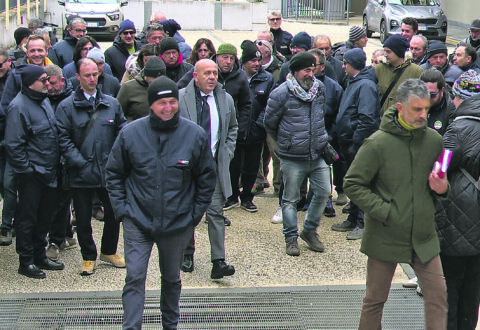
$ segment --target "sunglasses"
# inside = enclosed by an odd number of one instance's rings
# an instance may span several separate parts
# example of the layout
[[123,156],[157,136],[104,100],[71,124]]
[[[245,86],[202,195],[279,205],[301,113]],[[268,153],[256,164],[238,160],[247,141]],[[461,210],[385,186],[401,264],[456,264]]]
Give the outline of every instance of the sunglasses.
[[125,35],[134,35],[137,33],[134,31],[123,31],[122,34]]
[[281,21],[281,18],[269,18],[269,21],[273,22],[276,21]]
[[430,99],[433,99],[437,97],[437,96],[441,91],[440,89],[439,91],[435,93],[433,92],[428,93],[430,94]]
[[6,60],[1,63],[0,64],[0,69],[4,67],[3,66],[9,59],[8,57]]

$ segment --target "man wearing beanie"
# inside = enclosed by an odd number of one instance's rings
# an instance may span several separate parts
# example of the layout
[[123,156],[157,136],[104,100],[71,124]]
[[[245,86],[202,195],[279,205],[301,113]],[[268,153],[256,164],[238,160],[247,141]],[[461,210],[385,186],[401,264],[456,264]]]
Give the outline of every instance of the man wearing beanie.
[[281,28],[282,20],[282,15],[280,11],[271,11],[267,17],[268,21],[267,22],[270,28],[270,32],[273,34],[274,40],[273,45],[274,49],[274,53],[278,52],[282,55],[286,57],[292,55],[289,47],[291,43],[292,38],[293,38],[292,34],[286,31]]
[[[249,122],[246,133],[247,139],[242,141],[238,140],[236,145],[234,157],[231,162],[230,167],[230,173],[232,189],[232,195],[228,197],[227,203],[238,204],[239,198],[241,208],[249,212],[257,212],[257,208],[253,201],[254,196],[252,190],[258,172],[263,145],[266,135],[263,125],[263,118],[266,104],[269,94],[273,90],[275,83],[272,75],[264,70],[260,65],[262,56],[256,44],[249,40],[244,40],[241,45],[243,51],[241,59],[242,67],[249,80],[252,101],[252,105],[249,116]],[[241,180],[242,188],[240,193],[239,180]]]
[[435,229],[435,212],[436,200],[447,197],[449,187],[446,174],[441,178],[432,168],[444,149],[441,136],[433,130],[427,127],[427,116],[430,105],[430,95],[425,84],[420,79],[408,79],[398,87],[396,103],[389,108],[382,118],[379,130],[367,138],[358,152],[344,179],[344,188],[349,198],[365,211],[365,226],[360,251],[368,257],[366,287],[358,329],[362,330],[381,329],[384,305],[388,298],[391,282],[398,263],[407,263],[411,265],[422,285],[425,316],[425,323],[422,329],[446,329],[447,309],[445,280],[439,255],[440,251],[439,241]]
[[140,49],[139,43],[135,40],[136,30],[134,23],[128,19],[121,22],[119,29],[118,34],[115,38],[112,46],[108,48],[105,52],[105,56],[106,62],[110,65],[114,77],[121,81],[125,70],[125,63],[128,57],[133,54]]
[[437,40],[431,40],[429,43],[427,54],[428,61],[420,66],[425,70],[434,67],[441,71],[444,77],[450,89],[456,80],[463,72],[460,68],[455,65],[450,65],[448,58],[448,50],[444,42]]
[[472,184],[471,179],[479,176],[480,162],[478,156],[480,152],[480,114],[478,110],[480,106],[480,75],[473,70],[469,70],[458,78],[453,87],[454,103],[456,108],[453,121],[448,127],[444,135],[444,146],[453,152],[448,172],[448,178],[451,189],[447,199],[439,200],[435,220],[440,242],[441,260],[447,288],[448,316],[448,329],[475,329],[477,325],[480,296],[480,282],[478,278],[480,266],[480,224],[472,220],[478,217],[480,210],[476,185]]
[[[380,94],[377,84],[377,78],[374,67],[366,66],[366,56],[363,50],[359,48],[354,48],[345,53],[343,61],[343,66],[349,79],[349,83],[343,95],[336,120],[336,133],[341,154],[345,158],[346,164],[346,168],[350,167],[358,151],[364,140],[377,130],[380,122]],[[349,240],[354,240],[361,239],[364,231],[364,212],[352,201],[350,201],[350,210],[347,219],[341,223],[332,225],[332,230],[343,232],[349,232],[346,237]]]
[[102,236],[101,251],[99,259],[118,268],[125,268],[125,263],[122,257],[117,254],[117,248],[120,228],[119,219],[115,219],[105,184],[105,176],[106,156],[111,150],[113,143],[121,128],[127,123],[119,102],[113,97],[103,94],[97,85],[98,67],[95,61],[89,58],[82,58],[77,62],[78,70],[76,76],[80,84],[73,93],[59,104],[55,113],[59,129],[59,137],[62,154],[68,164],[68,185],[73,194],[77,225],[77,239],[81,249],[82,261],[81,275],[85,276],[92,275],[96,266],[97,250],[92,234],[92,199],[95,193],[103,204],[104,210],[104,226]]
[[178,44],[175,39],[170,37],[165,37],[160,44],[160,58],[165,62],[166,70],[166,74],[169,78],[175,82],[177,82],[188,72],[193,69],[193,65],[185,61],[184,60],[181,53],[180,53]]
[[418,79],[424,70],[417,65],[411,62],[411,59],[405,60],[405,53],[409,46],[407,39],[397,33],[389,37],[384,43],[384,56],[386,59],[386,63],[379,62],[375,67],[375,71],[378,78],[378,86],[382,96],[380,104],[381,108],[381,115],[392,105],[396,103],[396,91],[399,85],[407,79],[412,78]]
[[[210,277],[215,280],[235,274],[235,267],[226,263],[225,242],[225,220],[223,208],[225,201],[232,193],[229,170],[230,161],[234,156],[238,127],[235,111],[234,101],[232,97],[217,80],[218,74],[218,65],[210,59],[202,59],[195,63],[194,79],[184,88],[179,91],[179,99],[180,115],[202,126],[207,133],[210,144],[211,153],[214,157],[217,175],[214,194],[206,211],[205,216],[208,223],[208,231],[212,268]],[[194,272],[194,260],[195,244],[194,233],[192,232],[189,243],[185,249],[181,269],[185,272]]]
[[472,21],[472,22],[469,29],[469,36],[465,39],[461,42],[463,42],[474,47],[477,52],[478,56],[477,59],[477,63],[480,67],[480,19],[476,19]]
[[166,69],[163,60],[156,56],[149,58],[145,66],[135,78],[122,84],[119,92],[117,98],[128,121],[136,120],[149,114],[149,105],[147,95],[147,89],[154,80],[159,77],[166,74]]
[[[7,160],[16,175],[19,202],[15,217],[16,239],[16,250],[19,255],[19,264],[18,273],[31,278],[42,279],[46,277],[44,270],[61,270],[65,267],[63,263],[49,260],[46,256],[47,235],[55,206],[55,188],[57,184],[57,172],[60,159],[59,140],[55,116],[48,100],[48,78],[44,68],[40,66],[27,64],[19,66],[16,70],[21,77],[21,91],[10,104],[7,111],[8,115],[6,120],[5,145]],[[36,130],[36,134],[31,133]]]
[[124,314],[123,321],[123,329],[141,329],[145,298],[145,286],[149,261],[153,245],[157,246],[161,276],[161,289],[160,306],[163,329],[177,329],[180,313],[179,303],[181,292],[180,266],[184,249],[210,202],[215,189],[215,163],[212,156],[208,137],[203,128],[179,115],[178,89],[175,83],[164,75],[151,82],[147,90],[149,111],[148,115],[129,124],[119,133],[108,159],[106,170],[107,187],[114,211],[117,219],[123,222],[124,235],[124,244],[127,272],[122,297]]
[[[312,39],[310,35],[305,32],[298,32],[294,37],[290,45],[290,48],[292,55],[302,52],[306,52],[312,48]],[[281,66],[279,77],[277,81],[277,86],[285,82],[287,76],[290,71],[289,65],[289,61],[287,61]]]
[[334,44],[332,48],[332,53],[334,57],[343,62],[343,56],[348,49],[358,48],[362,49],[366,47],[368,40],[366,33],[363,27],[357,26],[352,26],[349,31],[349,39],[345,42],[339,42]]
[[286,254],[292,256],[299,256],[298,235],[297,203],[300,199],[300,189],[303,182],[307,177],[310,181],[310,188],[314,194],[308,210],[300,237],[305,241],[310,249],[317,252],[324,252],[324,246],[317,235],[317,229],[330,192],[330,168],[322,157],[327,145],[328,137],[325,127],[324,115],[325,111],[325,86],[313,76],[317,65],[316,58],[308,52],[302,52],[293,56],[289,63],[290,71],[285,82],[271,92],[266,108],[264,123],[267,133],[271,135],[278,145],[278,154],[280,159],[283,176],[284,189],[281,202],[283,223],[283,231],[286,247]]
[[66,29],[68,33],[62,41],[54,44],[52,48],[50,48],[48,55],[52,62],[62,68],[67,64],[73,61],[73,57],[74,49],[79,39],[85,36],[87,31],[86,28],[86,23],[83,18],[78,17],[70,20]]

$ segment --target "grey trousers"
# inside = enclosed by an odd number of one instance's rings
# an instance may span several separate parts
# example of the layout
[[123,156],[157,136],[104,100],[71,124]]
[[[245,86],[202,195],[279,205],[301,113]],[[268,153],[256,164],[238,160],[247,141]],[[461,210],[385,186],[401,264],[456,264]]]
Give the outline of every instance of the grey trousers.
[[[413,260],[411,265],[415,272],[421,285],[423,293],[425,310],[425,325],[424,329],[433,330],[446,329],[447,313],[446,286],[439,255],[424,264],[420,260],[418,256],[414,253]],[[392,280],[397,264],[393,262],[387,262],[369,257],[367,263],[367,272],[366,291],[363,302],[359,327],[360,330],[377,330],[382,329],[381,323],[384,305],[387,300]]]
[[160,307],[162,318],[162,323],[163,329],[177,329],[177,326],[180,314],[179,303],[181,291],[181,286],[180,269],[183,258],[183,251],[194,229],[193,226],[182,232],[159,237],[153,237],[148,233],[137,227],[131,219],[124,219],[123,223],[124,233],[124,249],[127,272],[122,297],[124,311],[123,324],[123,329],[141,329],[145,298],[145,285],[149,261],[153,244],[157,245],[159,260],[159,266],[161,274],[161,290]]
[[[208,230],[211,252],[211,261],[221,259],[225,259],[225,229],[223,207],[225,200],[218,177],[218,175],[215,188],[211,203],[205,213],[208,224]],[[195,245],[194,234],[193,231],[184,253],[186,255],[193,255],[195,250]]]

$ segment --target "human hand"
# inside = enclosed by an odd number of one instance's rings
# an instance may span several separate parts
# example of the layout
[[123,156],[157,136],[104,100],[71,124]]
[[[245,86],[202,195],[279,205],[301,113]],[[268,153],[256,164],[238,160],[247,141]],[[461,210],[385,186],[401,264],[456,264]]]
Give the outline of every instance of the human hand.
[[448,189],[448,184],[447,175],[445,175],[441,178],[439,177],[437,172],[436,171],[432,171],[429,176],[429,184],[430,188],[438,194],[441,195],[446,193]]

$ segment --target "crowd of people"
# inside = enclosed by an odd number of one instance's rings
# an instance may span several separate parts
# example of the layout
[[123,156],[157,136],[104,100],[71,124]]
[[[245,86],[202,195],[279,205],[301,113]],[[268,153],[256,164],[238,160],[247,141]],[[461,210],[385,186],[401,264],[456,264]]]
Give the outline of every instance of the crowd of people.
[[[180,272],[194,272],[195,228],[204,217],[208,225],[213,280],[233,275],[236,270],[225,258],[225,227],[232,223],[223,212],[238,206],[250,214],[258,211],[253,198],[269,187],[268,172],[273,169],[272,189],[278,196],[278,209],[270,221],[283,224],[285,251],[288,256],[300,256],[299,237],[316,253],[326,250],[317,232],[322,216],[335,216],[334,204],[344,206],[346,220],[331,227],[333,231],[346,232],[346,240],[362,240],[361,251],[367,255],[367,288],[362,307],[359,329],[381,329],[381,317],[397,262],[412,264],[425,300],[425,328],[430,329],[474,329],[477,323],[480,294],[480,225],[470,204],[476,203],[475,194],[457,196],[469,176],[478,181],[480,166],[478,137],[480,116],[480,19],[472,21],[468,37],[449,55],[445,43],[418,35],[418,22],[412,18],[402,19],[401,33],[390,36],[372,55],[369,66],[364,49],[368,42],[366,32],[361,26],[351,26],[347,40],[333,45],[328,35],[291,34],[282,29],[282,13],[273,10],[266,19],[270,29],[258,32],[257,40],[244,40],[239,48],[227,42],[215,47],[209,38],[199,38],[191,48],[180,34],[180,25],[160,12],[153,13],[151,20],[139,34],[133,21],[123,20],[111,47],[102,50],[95,39],[87,35],[87,23],[79,16],[70,16],[64,39],[59,41],[35,19],[14,31],[16,45],[12,50],[0,49],[0,135],[3,147],[0,154],[0,191],[3,198],[0,245],[8,246],[15,240],[19,263],[18,274],[37,279],[46,278],[47,272],[65,269],[59,258],[62,251],[79,245],[82,257],[81,276],[94,275],[97,258],[115,267],[127,269],[123,295],[124,329],[141,329],[148,263],[153,245],[158,245],[161,280],[161,308],[163,329],[177,329],[181,288]],[[432,167],[445,147],[453,152],[447,178]],[[92,216],[104,222],[99,256],[92,232]],[[122,223],[125,259],[116,252]],[[307,211],[303,227],[299,230],[297,211]]]

